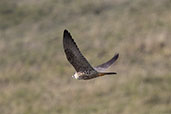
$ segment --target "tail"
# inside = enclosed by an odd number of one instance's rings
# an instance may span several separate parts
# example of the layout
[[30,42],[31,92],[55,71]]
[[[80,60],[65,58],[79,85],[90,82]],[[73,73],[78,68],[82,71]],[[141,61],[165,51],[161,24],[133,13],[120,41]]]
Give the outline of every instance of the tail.
[[98,74],[98,76],[111,75],[118,74],[115,72],[102,72]]

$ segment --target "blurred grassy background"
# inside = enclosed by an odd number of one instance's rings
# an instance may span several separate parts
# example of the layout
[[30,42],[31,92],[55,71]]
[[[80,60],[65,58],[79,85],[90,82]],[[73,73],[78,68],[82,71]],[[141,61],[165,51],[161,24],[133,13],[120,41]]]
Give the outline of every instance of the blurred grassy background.
[[[83,1],[77,0],[20,0],[1,0],[0,3],[0,113],[5,114],[93,114],[171,114],[171,35],[171,0],[87,0]],[[117,71],[118,75],[114,77],[110,76],[88,81],[80,81],[72,79],[71,75],[75,72],[72,66],[68,62],[65,57],[62,44],[62,35],[64,29],[68,29],[72,34],[79,47],[82,52],[93,65],[105,62],[113,56],[114,52],[120,52],[120,57],[117,63],[109,69],[112,71]]]

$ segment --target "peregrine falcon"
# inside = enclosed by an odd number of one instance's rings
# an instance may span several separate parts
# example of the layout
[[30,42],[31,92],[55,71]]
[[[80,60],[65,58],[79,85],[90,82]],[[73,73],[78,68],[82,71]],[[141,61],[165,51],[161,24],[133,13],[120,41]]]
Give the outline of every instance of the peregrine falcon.
[[74,41],[70,33],[66,30],[64,30],[63,37],[63,43],[64,51],[66,55],[67,60],[72,64],[76,71],[76,72],[72,77],[79,80],[87,80],[99,77],[106,75],[118,74],[115,72],[103,72],[110,66],[118,59],[119,55],[118,53],[113,56],[110,60],[102,64],[95,67],[92,67],[87,60],[82,54]]

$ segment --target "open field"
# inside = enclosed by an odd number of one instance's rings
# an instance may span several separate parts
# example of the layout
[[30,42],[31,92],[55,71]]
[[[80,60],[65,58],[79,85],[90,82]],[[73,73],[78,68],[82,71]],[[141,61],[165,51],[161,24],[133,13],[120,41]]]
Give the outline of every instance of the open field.
[[[171,114],[171,0],[87,0],[83,1],[77,0],[27,0],[1,0],[0,9],[0,113],[3,114]],[[80,49],[89,61],[95,66],[106,61],[112,57],[115,52],[120,52],[120,57],[116,64],[109,69],[110,71],[115,70],[118,74],[115,76],[108,76],[86,81],[81,81],[75,80],[71,77],[75,71],[65,58],[62,43],[63,29],[68,29],[72,34]]]

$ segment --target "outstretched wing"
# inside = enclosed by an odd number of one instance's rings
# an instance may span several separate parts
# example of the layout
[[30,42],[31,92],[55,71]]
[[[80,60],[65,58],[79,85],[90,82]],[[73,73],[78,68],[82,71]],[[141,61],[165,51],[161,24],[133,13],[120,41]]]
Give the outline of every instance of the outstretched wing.
[[95,67],[93,68],[98,71],[103,71],[107,69],[109,67],[118,59],[119,55],[118,53],[116,54],[112,57],[113,58],[108,61],[102,64]]
[[77,72],[81,72],[93,70],[95,69],[90,65],[86,59],[81,53],[79,49],[76,44],[72,38],[72,37],[68,31],[66,30],[64,30],[63,39],[63,44],[65,53],[68,60],[73,66]]

